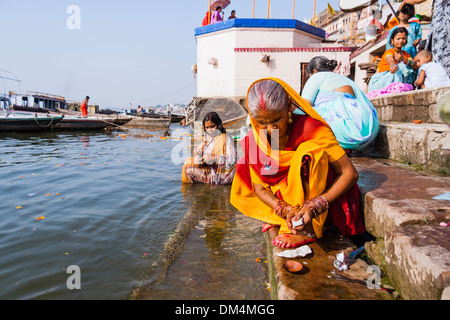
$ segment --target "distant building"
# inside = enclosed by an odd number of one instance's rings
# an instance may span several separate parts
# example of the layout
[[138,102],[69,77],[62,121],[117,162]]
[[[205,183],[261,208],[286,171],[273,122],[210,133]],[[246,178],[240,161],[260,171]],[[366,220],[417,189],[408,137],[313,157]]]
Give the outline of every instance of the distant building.
[[338,11],[333,15],[327,15],[328,10],[324,10],[318,14],[316,21],[316,26],[326,31],[327,36],[327,40],[338,41],[342,41],[352,39],[357,39],[358,33],[358,21],[361,15],[361,11],[357,12],[348,12]]

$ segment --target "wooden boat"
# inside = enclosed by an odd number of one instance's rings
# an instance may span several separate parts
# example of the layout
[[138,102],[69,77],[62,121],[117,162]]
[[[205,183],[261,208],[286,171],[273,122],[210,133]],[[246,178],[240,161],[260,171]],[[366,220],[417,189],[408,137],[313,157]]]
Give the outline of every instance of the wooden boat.
[[188,105],[188,110],[186,116],[186,125],[190,125],[195,130],[202,127],[202,121],[206,114],[213,111],[218,113],[222,121],[225,128],[230,133],[239,131],[242,126],[244,126],[248,115],[246,108],[240,104],[228,98],[214,98],[210,99],[206,98],[194,98]]
[[10,108],[16,111],[20,111],[42,113],[53,115],[64,115],[65,117],[63,121],[53,127],[55,129],[78,130],[98,130],[106,128],[108,125],[113,126],[122,126],[131,120],[131,117],[118,115],[96,114],[89,114],[88,118],[83,118],[80,116],[80,112],[72,111],[67,109],[67,102],[64,97],[54,95],[45,93],[32,92],[28,92],[24,95],[20,94],[12,93],[10,97]]
[[131,116],[131,120],[124,125],[126,127],[132,128],[147,129],[168,129],[170,125],[171,121],[171,117],[162,117],[158,118],[148,117],[135,116]]
[[105,128],[114,124],[113,122],[114,118],[111,118],[109,122],[106,117],[102,117],[90,116],[84,117],[77,115],[66,115],[61,121],[54,125],[53,124],[53,129],[58,130],[101,130]]
[[49,131],[63,119],[64,115],[48,115],[36,113],[8,112],[0,115],[0,131],[5,132],[12,132],[35,131]]
[[[88,118],[96,117],[96,118],[104,120],[106,122],[113,127],[116,126],[122,126],[129,122],[132,118],[133,117],[124,115],[116,114],[108,114],[97,113],[93,114],[88,114]],[[66,115],[66,117],[71,116],[76,117],[80,117],[80,112],[66,110],[62,109],[59,109],[55,112]]]
[[10,109],[19,111],[32,112],[54,112],[58,109],[67,109],[67,105],[66,101],[64,97],[52,94],[37,92],[28,92],[24,94],[19,94],[14,92],[10,92],[9,96],[10,104]]
[[178,123],[182,121],[185,117],[184,115],[170,114],[170,115],[154,113],[143,113],[138,116],[140,117],[148,118],[163,119],[170,119],[171,121],[171,123]]
[[185,120],[185,115],[171,114],[171,123],[178,123],[182,121],[184,118]]

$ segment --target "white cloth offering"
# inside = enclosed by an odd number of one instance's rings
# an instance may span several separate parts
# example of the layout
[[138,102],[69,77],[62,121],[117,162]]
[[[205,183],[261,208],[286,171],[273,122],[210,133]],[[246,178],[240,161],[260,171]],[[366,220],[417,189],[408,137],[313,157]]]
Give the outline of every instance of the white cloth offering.
[[277,253],[278,256],[288,258],[304,257],[305,256],[308,254],[312,253],[312,252],[311,248],[307,245],[305,245],[294,249],[286,250],[282,252]]
[[294,228],[300,226],[301,224],[302,226],[304,222],[303,221],[303,217],[298,220],[292,220],[292,225]]

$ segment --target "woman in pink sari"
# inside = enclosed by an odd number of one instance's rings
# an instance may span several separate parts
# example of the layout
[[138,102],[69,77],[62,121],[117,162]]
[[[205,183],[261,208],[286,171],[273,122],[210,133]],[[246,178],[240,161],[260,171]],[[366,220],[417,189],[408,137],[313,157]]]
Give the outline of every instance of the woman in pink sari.
[[215,10],[212,15],[211,24],[224,21],[221,15],[222,8],[219,5]]

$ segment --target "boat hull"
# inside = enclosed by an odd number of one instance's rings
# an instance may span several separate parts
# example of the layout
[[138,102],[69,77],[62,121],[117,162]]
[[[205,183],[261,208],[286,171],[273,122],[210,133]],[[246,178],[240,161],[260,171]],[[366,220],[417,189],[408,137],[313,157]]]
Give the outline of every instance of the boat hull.
[[183,115],[176,115],[172,114],[171,117],[171,123],[178,123],[182,121],[184,118],[185,120],[185,116]]
[[52,127],[56,130],[101,130],[111,125],[111,123],[107,121],[100,119],[93,119],[78,117],[66,117]]
[[149,129],[165,129],[169,128],[171,122],[171,118],[163,118],[141,117],[136,117],[132,116],[132,119],[123,126],[132,128]]
[[10,117],[12,118],[0,118],[0,132],[14,132],[37,131],[49,131],[53,129],[51,128],[62,120],[63,116],[56,117],[41,117],[19,118]]

